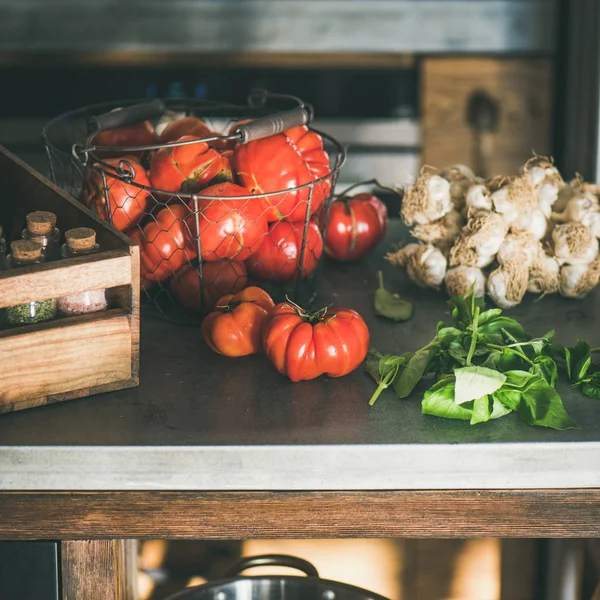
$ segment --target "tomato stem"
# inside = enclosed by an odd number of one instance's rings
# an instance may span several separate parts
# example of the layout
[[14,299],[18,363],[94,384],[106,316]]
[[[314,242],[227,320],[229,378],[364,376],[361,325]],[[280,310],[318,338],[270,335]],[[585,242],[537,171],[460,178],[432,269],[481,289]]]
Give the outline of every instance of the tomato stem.
[[379,287],[380,289],[384,289],[384,283],[382,271],[380,270],[378,273],[379,283]]
[[[297,304],[292,301],[286,296],[287,302],[293,307],[296,312],[303,320],[312,324],[317,323],[323,321],[328,312],[332,305],[326,306],[316,311],[312,312],[308,311],[301,307]],[[328,323],[337,315],[333,314],[327,322]]]

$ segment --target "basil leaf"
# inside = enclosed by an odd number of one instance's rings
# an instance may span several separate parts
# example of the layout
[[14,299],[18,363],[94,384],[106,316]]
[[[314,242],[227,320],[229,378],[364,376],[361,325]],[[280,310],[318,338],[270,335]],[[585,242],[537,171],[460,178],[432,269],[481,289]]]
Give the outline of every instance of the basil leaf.
[[494,419],[499,418],[513,411],[497,399],[495,394],[491,396],[492,400],[492,412],[489,419]]
[[441,346],[446,347],[452,343],[452,342],[456,342],[460,344],[465,334],[460,330],[454,327],[444,327],[439,329],[438,328],[437,336],[436,340]]
[[413,309],[413,303],[402,298],[398,295],[386,290],[383,284],[383,277],[381,272],[379,272],[380,286],[375,292],[374,307],[376,314],[391,320],[398,322],[406,321],[412,317]]
[[481,313],[479,317],[479,325],[482,325],[495,318],[502,314],[502,309],[496,308],[494,309],[490,309]]
[[504,387],[494,393],[493,396],[494,400],[501,404],[506,410],[510,412],[515,411],[518,409],[521,399],[521,392],[513,389],[505,389]]
[[589,344],[579,339],[574,347],[570,349],[570,379],[574,384],[584,378],[591,364],[591,350]]
[[484,323],[479,325],[479,332],[484,335],[489,336],[494,342],[499,344],[504,343],[506,337],[512,338],[513,341],[518,342],[528,341],[531,337],[527,334],[523,328],[518,322],[511,318],[502,316],[498,316]]
[[600,399],[600,371],[596,371],[596,372],[585,380],[582,387],[582,393],[586,396],[593,399]]
[[564,366],[568,376],[569,380],[572,380],[571,373],[571,355],[570,350],[566,347],[562,345],[558,344],[551,344],[551,352],[553,356],[557,356],[564,360]]
[[530,365],[515,351],[508,348],[500,352],[500,356],[497,361],[497,369],[502,372],[505,373],[509,371],[527,371]]
[[455,390],[455,400],[456,404],[462,404],[493,393],[502,387],[506,380],[506,376],[498,371],[478,366],[469,366],[471,367],[458,368],[454,370],[456,379]]
[[454,401],[455,387],[455,380],[454,376],[448,376],[435,383],[430,389],[426,391],[422,400],[422,414],[446,418],[470,421],[472,416],[472,410],[464,406],[456,405]]
[[393,387],[399,398],[406,398],[413,390],[425,373],[429,360],[429,351],[425,349],[421,349],[414,354],[402,370],[397,375],[393,382]]
[[540,377],[553,387],[556,385],[558,378],[558,369],[555,361],[550,356],[539,356],[534,359],[533,364],[529,370],[529,372]]
[[369,348],[365,362],[365,369],[368,374],[378,383],[380,379],[380,362],[383,357],[377,350],[373,348]]
[[472,415],[470,420],[470,424],[473,425],[479,423],[486,422],[490,420],[492,414],[490,396],[486,395],[475,399],[473,403]]
[[503,387],[509,389],[523,390],[529,385],[531,381],[535,376],[527,371],[517,370],[513,370],[511,371],[505,372],[506,377],[506,381]]
[[557,430],[574,429],[578,429],[577,425],[569,416],[564,408],[561,398],[555,389],[544,381],[541,377],[533,376],[525,391],[521,395],[521,400],[517,412],[522,421],[530,425],[542,426],[552,428]]

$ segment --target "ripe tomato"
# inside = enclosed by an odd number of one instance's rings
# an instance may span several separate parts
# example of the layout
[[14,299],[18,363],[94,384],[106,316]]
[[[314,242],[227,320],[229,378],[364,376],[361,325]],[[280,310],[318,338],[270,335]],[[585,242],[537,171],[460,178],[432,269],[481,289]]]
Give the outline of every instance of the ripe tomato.
[[290,302],[279,303],[272,311],[270,319],[263,330],[263,344],[265,352],[278,371],[293,381],[310,380],[324,374],[334,377],[340,377],[349,373],[358,367],[366,357],[369,345],[369,331],[361,316],[353,310],[342,308],[325,309],[311,314]]
[[150,281],[162,281],[174,274],[188,261],[193,260],[197,254],[194,243],[190,236],[185,219],[190,214],[186,206],[180,204],[166,207],[159,211],[154,220],[145,225],[142,231],[143,242],[141,246],[140,255],[141,266],[144,278]]
[[[102,131],[96,134],[93,139],[93,144],[97,146],[108,146],[119,147],[155,145],[158,141],[158,136],[149,120],[135,124],[115,129]],[[137,152],[99,151],[94,154],[100,157],[104,157],[108,156],[117,157],[127,155],[134,155],[139,159],[143,153],[142,151]]]
[[[125,231],[137,223],[148,208],[150,192],[144,189],[112,177],[113,171],[106,170],[106,184],[113,226],[120,231]],[[86,173],[82,186],[80,199],[83,204],[95,212],[105,221],[109,221],[102,175],[96,168],[104,170],[99,164]],[[151,186],[145,171],[139,162],[133,156],[127,156],[122,159],[112,158],[106,159],[105,162],[113,167],[118,168],[120,161],[125,159],[132,166],[135,174],[133,182],[140,185]]]
[[202,120],[194,116],[187,116],[175,120],[167,125],[160,135],[160,143],[166,143],[173,142],[186,135],[201,138],[209,137],[214,135],[209,126]]
[[[199,200],[199,224],[202,259],[209,261],[227,259],[245,260],[256,250],[265,237],[268,230],[264,203],[259,199],[232,199],[227,197],[234,196],[250,195],[247,189],[228,182],[211,186],[201,191],[202,196],[215,196],[215,200]],[[188,219],[189,226],[193,236],[197,234],[195,215],[192,214]],[[189,201],[190,211],[194,209],[193,201]]]
[[235,295],[226,295],[217,301],[216,310],[207,315],[202,324],[203,337],[208,346],[217,353],[232,357],[243,356],[259,353],[262,348],[262,333],[264,325],[274,304],[270,296],[260,288],[251,286]]
[[[232,181],[231,165],[228,158],[204,142],[187,145],[161,148],[152,157],[150,169],[150,177],[153,187],[170,192],[193,192],[197,191],[214,180],[223,181]],[[192,136],[182,136],[176,141],[191,141],[199,138]]]
[[[281,221],[270,225],[268,235],[247,262],[248,270],[253,274],[268,281],[287,282],[295,280],[298,274],[304,227],[304,223],[300,222],[291,223],[286,221]],[[308,225],[306,242],[302,268],[302,277],[307,277],[316,269],[323,250],[323,242],[319,227],[312,219]]]
[[214,308],[218,299],[227,294],[234,294],[247,287],[247,270],[244,262],[223,260],[225,261],[204,262],[202,266],[202,297],[200,293],[200,278],[197,268],[187,264],[178,271],[171,282],[171,288],[175,297],[182,305],[191,310],[198,311]]
[[136,227],[125,233],[136,245],[140,247],[140,270],[141,290],[147,290],[154,285],[155,281],[148,279],[148,270],[145,265],[145,264],[141,259],[143,248],[145,240],[141,229]]
[[[353,261],[362,257],[379,243],[386,233],[388,222],[387,208],[379,198],[369,193],[361,193],[349,198],[341,198],[331,206],[329,219],[325,239],[325,251],[328,256],[341,261]],[[321,219],[325,216],[322,212]]]
[[[233,166],[242,184],[253,193],[264,193],[290,189],[316,180],[330,173],[329,157],[323,148],[322,138],[315,132],[311,131],[305,126],[298,126],[281,133],[240,145],[235,149],[233,157]],[[277,221],[283,218],[292,221],[305,220],[310,187],[299,190],[271,196],[267,200],[271,208],[268,215],[269,222]],[[314,214],[319,209],[330,190],[330,182],[326,181],[313,186],[310,214]]]

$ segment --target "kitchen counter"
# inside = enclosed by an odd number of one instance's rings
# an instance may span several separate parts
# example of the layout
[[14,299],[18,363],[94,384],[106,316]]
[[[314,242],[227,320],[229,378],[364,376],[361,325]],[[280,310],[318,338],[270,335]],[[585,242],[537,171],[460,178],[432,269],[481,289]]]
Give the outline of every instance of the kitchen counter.
[[[367,402],[376,385],[361,369],[342,379],[326,378],[295,384],[279,375],[263,356],[230,359],[213,354],[202,341],[199,329],[171,324],[142,316],[140,387],[0,416],[0,490],[222,490],[447,490],[600,488],[600,404],[565,385],[559,388],[567,409],[582,429],[562,432],[525,426],[514,414],[479,426],[426,416],[420,414],[420,392],[403,401],[386,391],[372,408]],[[424,345],[433,337],[437,321],[449,318],[444,295],[416,289],[380,258],[384,250],[392,248],[402,235],[397,222],[379,251],[360,264],[339,266],[327,261],[319,275],[317,307],[330,303],[357,309],[365,318],[372,333],[372,344],[384,353],[406,351]],[[554,327],[558,340],[570,344],[580,337],[595,343],[600,337],[597,291],[581,302],[551,296],[537,303],[530,299],[510,313],[532,333],[539,335]],[[414,319],[404,324],[391,324],[373,315],[372,298],[380,267],[384,272],[387,286],[415,300]]]

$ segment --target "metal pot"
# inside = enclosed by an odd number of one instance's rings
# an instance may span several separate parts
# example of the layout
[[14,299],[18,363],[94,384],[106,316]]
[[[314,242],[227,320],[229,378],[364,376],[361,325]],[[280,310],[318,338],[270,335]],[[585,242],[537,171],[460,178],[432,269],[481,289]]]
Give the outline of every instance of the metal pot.
[[[388,600],[384,597],[361,588],[320,578],[317,569],[308,561],[292,556],[275,554],[244,558],[227,571],[224,579],[189,588],[170,597],[165,600]],[[306,574],[306,577],[294,576],[237,576],[251,567],[274,566],[294,568]]]

